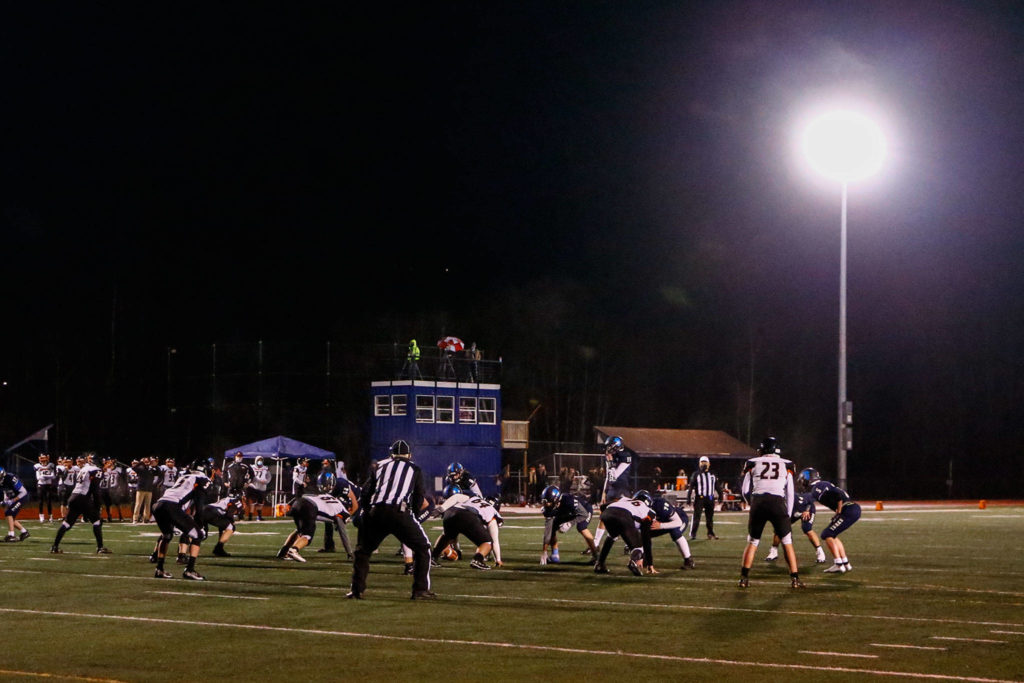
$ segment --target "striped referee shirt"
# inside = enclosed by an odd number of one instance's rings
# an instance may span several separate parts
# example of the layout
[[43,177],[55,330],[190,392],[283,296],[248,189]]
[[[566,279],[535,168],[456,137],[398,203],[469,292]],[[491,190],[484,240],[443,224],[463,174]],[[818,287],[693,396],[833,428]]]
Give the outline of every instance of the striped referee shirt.
[[373,474],[372,479],[365,492],[370,494],[369,505],[387,504],[392,505],[406,505],[408,509],[418,511],[423,501],[423,487],[421,471],[418,466],[403,458],[392,457],[378,463]]
[[709,471],[702,471],[698,470],[692,476],[690,480],[690,491],[694,493],[699,497],[704,497],[712,499],[716,499],[716,490],[717,480],[716,476]]

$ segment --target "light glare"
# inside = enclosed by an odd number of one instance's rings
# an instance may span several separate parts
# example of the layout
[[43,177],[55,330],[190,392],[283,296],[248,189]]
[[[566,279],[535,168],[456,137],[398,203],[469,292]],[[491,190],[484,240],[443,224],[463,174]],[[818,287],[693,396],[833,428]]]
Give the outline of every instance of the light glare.
[[885,137],[880,127],[869,118],[856,112],[842,110],[828,113],[813,120],[805,129],[802,141],[803,154],[817,172],[827,177],[844,182],[859,180],[874,174],[880,169],[885,159],[887,147]]

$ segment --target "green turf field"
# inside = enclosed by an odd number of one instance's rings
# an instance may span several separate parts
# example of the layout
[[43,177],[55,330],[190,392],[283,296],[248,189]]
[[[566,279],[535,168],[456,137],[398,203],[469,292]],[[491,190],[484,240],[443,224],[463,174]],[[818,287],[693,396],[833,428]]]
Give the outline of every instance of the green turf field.
[[[98,556],[89,525],[79,524],[67,534],[60,557],[48,554],[56,525],[25,522],[33,536],[22,543],[0,544],[3,633],[0,680],[237,681],[392,680],[672,680],[841,681],[875,679],[959,680],[1024,680],[1024,507],[890,507],[884,511],[869,510],[843,537],[855,570],[846,575],[824,575],[802,533],[796,544],[807,589],[791,590],[784,566],[768,566],[760,549],[746,592],[736,587],[745,535],[745,513],[719,513],[716,518],[719,541],[692,542],[697,570],[680,571],[681,559],[667,536],[654,541],[659,576],[636,578],[628,573],[624,556],[614,552],[608,577],[595,575],[580,555],[583,540],[574,532],[563,536],[561,565],[539,566],[541,518],[507,511],[502,540],[505,568],[484,572],[471,570],[467,559],[432,571],[436,602],[414,602],[392,539],[375,556],[365,601],[344,600],[350,571],[342,555],[316,554],[322,528],[300,564],[272,559],[291,522],[244,523],[228,545],[232,558],[201,557],[198,568],[209,581],[155,580],[147,558],[155,540],[155,526],[105,525],[105,543],[115,554]],[[440,525],[432,520],[426,527],[434,540]],[[182,567],[167,564],[178,578]]]

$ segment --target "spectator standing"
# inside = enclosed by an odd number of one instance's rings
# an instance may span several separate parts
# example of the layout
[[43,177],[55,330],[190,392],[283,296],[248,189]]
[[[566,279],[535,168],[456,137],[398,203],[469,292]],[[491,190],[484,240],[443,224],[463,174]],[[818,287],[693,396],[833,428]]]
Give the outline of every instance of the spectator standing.
[[228,495],[240,498],[244,497],[245,490],[252,478],[252,471],[249,465],[244,462],[244,456],[240,450],[234,454],[232,462],[225,468],[225,472],[228,489]]
[[160,470],[151,465],[150,457],[143,457],[137,467],[133,468],[137,476],[138,485],[133,513],[133,524],[147,523],[150,519],[153,500],[153,492],[157,484],[157,478]]

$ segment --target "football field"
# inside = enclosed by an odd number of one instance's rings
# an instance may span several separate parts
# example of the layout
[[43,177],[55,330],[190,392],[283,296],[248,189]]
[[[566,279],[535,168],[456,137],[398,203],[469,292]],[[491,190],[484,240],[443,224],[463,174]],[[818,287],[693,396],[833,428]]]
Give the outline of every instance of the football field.
[[[583,541],[575,531],[561,535],[561,564],[539,565],[542,522],[536,511],[506,511],[502,537],[504,567],[482,572],[469,568],[469,556],[432,571],[436,601],[409,601],[411,577],[404,576],[394,539],[387,540],[373,560],[365,601],[345,600],[351,570],[343,554],[321,554],[322,524],[302,563],[277,561],[273,555],[293,526],[289,519],[241,524],[227,546],[232,558],[211,558],[212,539],[205,543],[198,567],[208,581],[185,581],[171,556],[167,564],[175,579],[155,580],[148,558],[156,537],[156,525],[107,524],[103,531],[112,555],[97,555],[90,525],[79,523],[65,537],[62,556],[48,553],[57,525],[24,521],[32,536],[24,542],[0,544],[3,635],[0,681],[109,681],[532,680],[831,681],[870,680],[966,681],[1024,681],[1024,506],[887,505],[881,512],[866,504],[863,518],[843,535],[854,571],[842,575],[823,574],[805,537],[797,531],[796,546],[806,589],[791,590],[785,564],[763,562],[767,544],[761,544],[746,591],[737,587],[747,514],[716,513],[717,541],[704,540],[703,528],[691,546],[697,569],[682,571],[680,555],[667,536],[655,539],[656,576],[632,577],[618,547],[609,560],[610,575],[596,575],[581,554]],[[433,519],[425,525],[433,542],[441,525]],[[828,516],[819,515],[815,528],[823,529]]]

